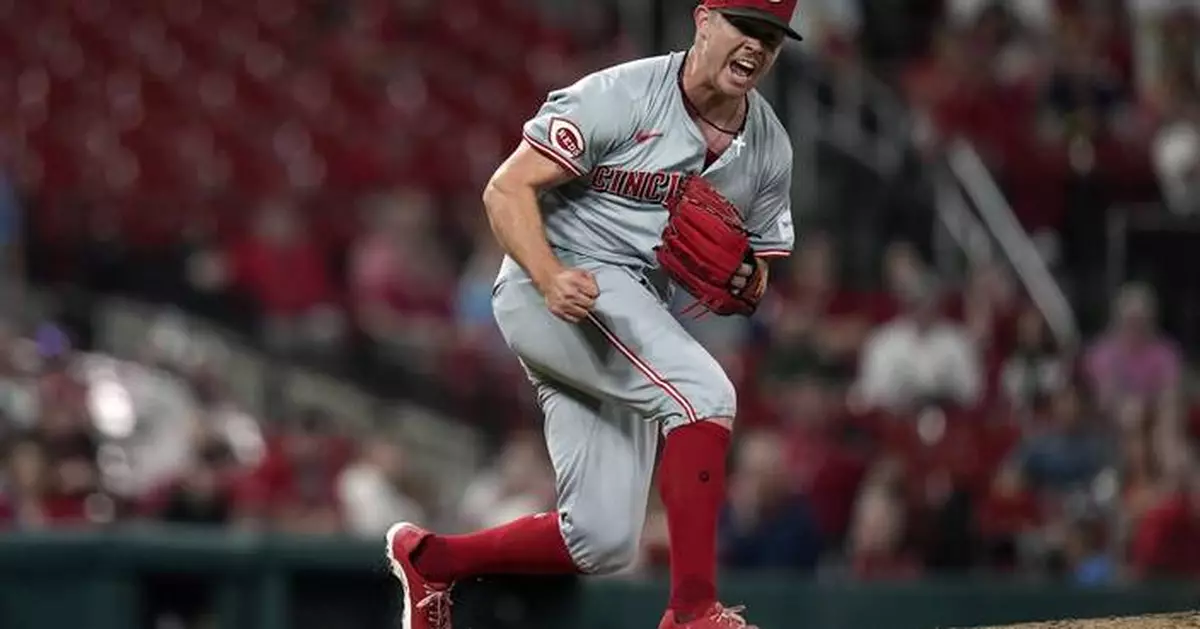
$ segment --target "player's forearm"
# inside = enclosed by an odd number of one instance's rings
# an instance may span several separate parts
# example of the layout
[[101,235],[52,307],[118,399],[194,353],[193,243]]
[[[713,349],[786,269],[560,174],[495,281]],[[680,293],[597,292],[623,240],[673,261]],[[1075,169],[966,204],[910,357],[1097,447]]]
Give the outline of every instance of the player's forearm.
[[537,204],[536,193],[532,188],[515,186],[510,188],[494,181],[487,186],[483,198],[492,231],[503,249],[524,269],[539,288],[545,286],[560,268],[561,264],[551,249],[545,236],[544,225]]

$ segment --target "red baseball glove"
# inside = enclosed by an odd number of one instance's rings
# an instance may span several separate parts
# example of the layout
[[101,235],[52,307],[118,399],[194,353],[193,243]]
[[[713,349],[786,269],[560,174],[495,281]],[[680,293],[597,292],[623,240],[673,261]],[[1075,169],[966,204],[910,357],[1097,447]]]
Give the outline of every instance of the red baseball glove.
[[[669,217],[662,236],[662,244],[655,248],[657,259],[662,268],[701,305],[717,315],[751,315],[756,309],[766,286],[765,268],[756,259],[750,244],[751,233],[745,229],[741,215],[735,206],[721,195],[708,181],[697,175],[689,174],[681,182],[675,194],[666,201]],[[741,290],[736,289],[732,283],[742,264],[749,264],[754,270]]]

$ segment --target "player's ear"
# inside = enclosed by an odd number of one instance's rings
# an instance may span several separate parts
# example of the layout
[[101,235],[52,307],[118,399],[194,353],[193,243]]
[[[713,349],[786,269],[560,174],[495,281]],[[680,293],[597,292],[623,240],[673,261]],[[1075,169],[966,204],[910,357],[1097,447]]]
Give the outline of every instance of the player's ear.
[[708,38],[707,27],[711,20],[711,11],[702,4],[698,4],[694,10],[694,19],[696,31],[696,36],[697,40],[704,40]]

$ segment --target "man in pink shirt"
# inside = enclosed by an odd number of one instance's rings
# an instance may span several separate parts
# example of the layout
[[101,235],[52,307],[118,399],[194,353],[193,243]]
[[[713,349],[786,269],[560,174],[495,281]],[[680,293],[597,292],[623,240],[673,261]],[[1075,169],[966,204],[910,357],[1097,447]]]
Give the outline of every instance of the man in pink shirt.
[[1107,409],[1132,398],[1153,404],[1177,391],[1182,369],[1180,352],[1174,342],[1159,332],[1155,323],[1156,313],[1155,297],[1150,287],[1140,284],[1130,284],[1123,287],[1116,300],[1111,328],[1091,346],[1084,357],[1084,370],[1099,402]]

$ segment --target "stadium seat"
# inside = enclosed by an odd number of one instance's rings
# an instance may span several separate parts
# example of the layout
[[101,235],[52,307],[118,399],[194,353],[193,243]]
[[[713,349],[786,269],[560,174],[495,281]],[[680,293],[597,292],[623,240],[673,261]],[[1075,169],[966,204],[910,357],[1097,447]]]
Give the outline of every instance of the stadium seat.
[[[180,221],[166,216],[147,222],[148,212],[185,212],[160,201],[167,191],[200,195],[228,194],[247,203],[280,186],[317,181],[341,191],[361,190],[415,178],[441,190],[455,191],[463,185],[463,167],[477,180],[515,144],[520,125],[544,95],[544,77],[530,72],[530,42],[539,50],[570,51],[568,37],[538,20],[537,12],[518,2],[363,2],[364,20],[347,31],[328,29],[322,42],[306,41],[309,15],[298,0],[48,0],[0,4],[0,95],[13,106],[0,108],[5,129],[14,129],[13,157],[41,187],[39,198],[96,197],[107,205],[127,203],[140,242],[173,237],[167,226]],[[390,65],[387,83],[370,80],[366,62]],[[338,42],[369,43],[371,57],[361,58]],[[50,231],[65,229],[58,213],[65,205],[44,215]],[[466,71],[478,79],[469,84],[454,79]],[[458,133],[466,140],[449,142]]]

